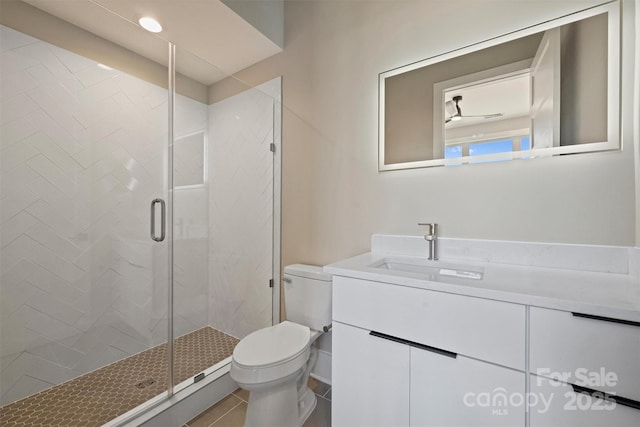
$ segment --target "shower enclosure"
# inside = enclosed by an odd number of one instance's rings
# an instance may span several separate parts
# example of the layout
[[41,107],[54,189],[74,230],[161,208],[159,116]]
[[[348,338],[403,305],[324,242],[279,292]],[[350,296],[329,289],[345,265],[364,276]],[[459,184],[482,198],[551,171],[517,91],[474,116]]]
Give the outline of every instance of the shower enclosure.
[[[71,24],[56,20],[25,4],[19,12],[50,20],[57,31],[49,40],[45,33],[29,29],[5,16],[0,27],[1,127],[0,162],[0,420],[3,425],[21,422],[40,410],[44,425],[58,419],[81,425],[125,422],[151,402],[157,403],[213,373],[224,373],[236,340],[278,319],[279,247],[280,78],[212,104],[209,100],[212,88],[224,73],[185,50],[140,30],[141,43],[164,44],[163,57],[146,58],[101,39]],[[59,46],[64,37],[95,41],[95,50],[83,50],[82,43]]]

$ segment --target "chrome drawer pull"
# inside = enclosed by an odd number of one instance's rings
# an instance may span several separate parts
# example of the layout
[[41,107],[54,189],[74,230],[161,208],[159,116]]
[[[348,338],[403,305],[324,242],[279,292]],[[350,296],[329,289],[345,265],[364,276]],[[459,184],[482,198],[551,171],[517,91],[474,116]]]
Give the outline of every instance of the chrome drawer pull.
[[610,322],[640,327],[640,322],[637,322],[628,320],[612,318],[594,315],[580,313],[572,312],[573,317],[578,317],[590,319]]

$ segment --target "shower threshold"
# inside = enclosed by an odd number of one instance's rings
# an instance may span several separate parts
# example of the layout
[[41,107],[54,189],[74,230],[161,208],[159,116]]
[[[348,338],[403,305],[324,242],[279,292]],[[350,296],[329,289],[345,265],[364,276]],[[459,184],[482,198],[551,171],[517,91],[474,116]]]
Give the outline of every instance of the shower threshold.
[[[0,423],[3,427],[16,426],[80,426],[84,427],[99,426],[133,409],[167,390],[167,347],[165,343],[114,363],[0,408]],[[193,377],[219,362],[231,356],[238,339],[208,326],[177,338],[174,342],[174,385]]]

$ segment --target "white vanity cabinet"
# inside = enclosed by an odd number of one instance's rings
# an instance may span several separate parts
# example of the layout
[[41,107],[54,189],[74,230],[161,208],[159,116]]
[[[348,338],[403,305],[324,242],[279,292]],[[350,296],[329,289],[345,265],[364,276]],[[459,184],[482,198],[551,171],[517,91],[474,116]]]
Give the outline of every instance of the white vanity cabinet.
[[325,270],[333,275],[333,427],[374,426],[407,426],[640,427],[640,271],[640,249],[452,239],[443,240],[438,261],[426,260],[427,244],[423,236],[373,236],[370,252],[326,266]]
[[525,426],[525,402],[513,406],[506,402],[511,395],[523,396],[525,392],[525,307],[519,305],[345,277],[333,276],[333,335],[332,426]]

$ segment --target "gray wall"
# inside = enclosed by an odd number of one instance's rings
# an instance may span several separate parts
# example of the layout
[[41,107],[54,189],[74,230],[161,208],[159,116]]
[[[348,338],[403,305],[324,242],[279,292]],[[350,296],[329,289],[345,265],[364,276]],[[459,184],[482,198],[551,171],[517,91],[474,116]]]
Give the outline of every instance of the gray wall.
[[280,47],[284,49],[284,0],[220,0],[250,24],[257,29]]
[[[634,66],[637,54],[633,33],[625,33],[622,112],[626,126],[622,133],[623,151],[559,156],[553,158],[452,167],[431,168],[377,173],[377,73],[594,5],[597,1],[465,1],[417,1],[393,2],[356,2],[348,1],[285,3],[286,51],[236,75],[244,82],[255,84],[283,74],[283,265],[298,262],[324,264],[369,250],[371,233],[422,234],[418,221],[440,222],[442,236],[468,238],[617,245],[633,245],[636,241],[636,179],[634,162],[638,141],[632,126],[639,121]],[[630,30],[635,19],[634,2],[626,2],[624,29]],[[233,92],[234,79],[217,83],[209,95]],[[452,22],[465,31],[452,31]]]
[[607,27],[607,20],[605,15],[599,15],[589,19],[563,26],[561,30],[561,122],[560,137],[561,145],[571,145],[606,141],[607,135]]

